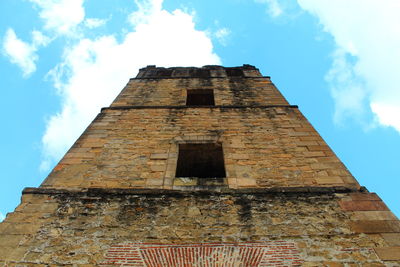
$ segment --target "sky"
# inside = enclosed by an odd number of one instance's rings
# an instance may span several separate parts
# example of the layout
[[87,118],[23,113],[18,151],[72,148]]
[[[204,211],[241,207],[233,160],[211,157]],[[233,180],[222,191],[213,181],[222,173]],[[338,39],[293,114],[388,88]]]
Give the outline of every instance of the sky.
[[227,66],[256,65],[265,76],[270,76],[274,83],[292,105],[297,105],[358,181],[371,192],[376,192],[396,215],[400,216],[398,190],[400,183],[400,40],[400,1],[394,0],[135,0],[0,0],[0,95],[2,102],[0,106],[1,125],[0,138],[0,221],[19,204],[23,187],[37,187],[101,109],[109,105],[131,77],[135,77],[139,68],[149,65],[166,66],[200,66],[214,64]]

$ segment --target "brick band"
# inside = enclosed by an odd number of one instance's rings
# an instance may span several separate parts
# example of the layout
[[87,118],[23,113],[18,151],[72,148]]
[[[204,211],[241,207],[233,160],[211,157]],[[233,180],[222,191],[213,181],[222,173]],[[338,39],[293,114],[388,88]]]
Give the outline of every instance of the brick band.
[[250,266],[258,267],[275,266],[300,266],[303,261],[300,257],[299,252],[294,243],[285,241],[272,241],[260,243],[218,243],[178,244],[161,244],[131,243],[116,245],[110,248],[106,255],[105,261],[99,265],[106,266],[147,266],[151,267],[162,266],[176,267],[207,266],[219,267]]

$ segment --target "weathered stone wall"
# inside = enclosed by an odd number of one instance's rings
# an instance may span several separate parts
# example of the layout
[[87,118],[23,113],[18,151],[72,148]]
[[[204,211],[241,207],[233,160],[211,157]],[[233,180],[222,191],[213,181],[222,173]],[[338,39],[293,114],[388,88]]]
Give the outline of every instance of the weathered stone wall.
[[209,244],[228,247],[253,246],[267,247],[276,261],[270,260],[266,266],[279,266],[280,258],[286,260],[286,266],[397,266],[400,262],[400,223],[375,194],[364,193],[292,192],[231,191],[223,193],[211,192],[142,191],[104,190],[95,189],[84,192],[59,191],[40,189],[32,189],[25,192],[22,203],[0,226],[0,263],[10,266],[90,266],[102,264],[112,266],[119,265],[123,262],[136,262],[126,254],[126,250],[152,245],[154,252],[166,245],[199,247]]
[[[20,205],[0,225],[0,265],[7,266],[209,266],[221,267],[258,266],[400,266],[400,223],[375,194],[365,193],[345,167],[295,106],[291,107],[267,77],[262,77],[256,68],[245,65],[237,68],[224,68],[220,66],[209,66],[201,68],[157,68],[151,66],[141,70],[137,79],[132,79],[110,107],[104,108],[39,188],[25,189]],[[180,144],[222,143],[226,176],[221,184],[201,186],[187,178],[175,177]],[[185,107],[187,89],[213,89],[216,106]]]
[[296,108],[288,107],[280,108],[198,108],[170,109],[166,108],[154,109],[108,109],[103,111],[74,145],[52,172],[42,186],[59,188],[80,187],[121,187],[172,188],[175,175],[178,150],[178,144],[186,142],[200,143],[205,142],[222,142],[228,186],[232,188],[250,187],[325,186],[337,186],[358,187],[357,183],[351,175],[318,134]]
[[[150,67],[143,69],[139,75],[147,77],[132,79],[109,108],[103,110],[60,162],[42,185],[46,187],[67,188],[73,187],[160,188],[168,189],[192,185],[192,182],[176,181],[175,176],[179,144],[188,143],[222,143],[226,173],[225,184],[231,188],[254,187],[268,188],[272,187],[333,186],[358,187],[357,183],[351,175],[310,124],[294,106],[289,106],[284,98],[267,77],[262,77],[254,67],[242,67],[243,70],[254,72],[258,77],[237,77],[227,76],[223,67],[211,66],[209,76],[200,78],[184,77],[198,68],[175,68],[167,69]],[[216,107],[187,107],[185,103],[187,89],[213,89]],[[178,74],[182,74],[180,78],[174,77]]]
[[251,78],[246,78],[231,77],[227,78],[190,78],[144,79],[131,79],[121,93],[116,99],[111,106],[113,107],[122,106],[182,106],[186,105],[186,96],[187,90],[204,89],[211,89],[214,91],[215,105],[287,105],[288,103],[267,77]]

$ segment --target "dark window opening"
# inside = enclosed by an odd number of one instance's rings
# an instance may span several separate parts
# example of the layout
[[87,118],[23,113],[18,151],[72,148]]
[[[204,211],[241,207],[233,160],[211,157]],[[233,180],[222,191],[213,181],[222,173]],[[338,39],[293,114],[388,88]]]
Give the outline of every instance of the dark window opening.
[[226,177],[223,155],[222,146],[221,144],[208,143],[210,144],[183,144],[179,145],[179,150],[176,174],[176,177],[185,177],[208,178],[222,178]]
[[206,89],[202,90],[187,90],[187,100],[186,105],[190,106],[203,105],[215,105],[214,98],[213,90],[209,89]]

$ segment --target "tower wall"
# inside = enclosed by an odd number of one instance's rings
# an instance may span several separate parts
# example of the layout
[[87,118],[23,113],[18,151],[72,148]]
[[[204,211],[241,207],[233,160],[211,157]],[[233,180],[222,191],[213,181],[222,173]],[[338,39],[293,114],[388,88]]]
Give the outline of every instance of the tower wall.
[[222,144],[226,171],[226,183],[229,188],[240,188],[245,187],[260,188],[283,187],[329,187],[334,186],[338,187],[359,188],[358,184],[340,161],[308,122],[295,107],[236,108],[223,107],[219,108],[138,108],[106,109],[101,113],[60,162],[44,183],[42,187],[68,188],[72,187],[157,188],[172,189],[176,169],[179,144],[190,143],[213,143],[217,142]]
[[110,107],[136,106],[185,106],[187,90],[200,90],[211,89],[214,91],[215,105],[220,106],[248,106],[271,105],[287,105],[289,104],[272,83],[269,77],[232,77],[220,78],[216,77],[198,78],[191,78],[187,77],[177,78],[159,78],[155,77],[153,78],[131,79],[117,98]]
[[[49,175],[39,188],[26,188],[23,192],[21,203],[0,225],[0,264],[6,266],[231,266],[400,266],[400,223],[378,196],[361,187],[325,142],[301,113],[297,106],[289,105],[268,77],[263,77],[255,66],[245,65],[241,67],[206,66],[202,68],[160,68],[149,66],[140,70],[138,76],[130,81],[110,107],[104,108]],[[222,151],[225,174],[216,183],[213,177],[180,177],[177,173],[177,164],[181,147],[190,144],[217,144]],[[207,105],[186,105],[189,91],[212,90],[214,102]],[[196,95],[202,101],[209,96]]]

